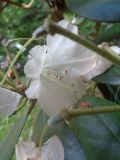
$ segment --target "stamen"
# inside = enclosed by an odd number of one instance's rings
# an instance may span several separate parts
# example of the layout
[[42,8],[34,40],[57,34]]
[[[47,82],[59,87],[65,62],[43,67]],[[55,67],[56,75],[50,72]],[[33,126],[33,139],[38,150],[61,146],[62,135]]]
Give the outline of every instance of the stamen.
[[[52,73],[50,73],[52,72],[48,70],[44,70],[41,74],[43,75],[48,79],[55,82],[62,87],[71,89],[74,87],[72,85],[74,84],[66,85],[65,85],[59,82],[58,80],[60,80],[64,78],[63,76],[61,77],[57,75],[57,76]],[[75,88],[75,85],[74,86]]]

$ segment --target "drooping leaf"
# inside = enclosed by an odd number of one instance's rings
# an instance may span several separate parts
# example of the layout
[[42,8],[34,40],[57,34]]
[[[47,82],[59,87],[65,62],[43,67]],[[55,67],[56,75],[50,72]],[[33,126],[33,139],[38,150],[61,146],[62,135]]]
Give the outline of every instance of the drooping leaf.
[[106,84],[115,85],[120,85],[120,66],[115,66],[111,68],[106,72],[100,75],[93,79],[95,81],[98,83]]
[[10,115],[17,110],[21,97],[21,95],[17,93],[7,89],[0,87],[0,115],[4,116],[8,116]]
[[[120,113],[111,113],[107,114],[102,114],[91,116],[79,116],[71,121],[71,127],[75,133],[79,140],[82,147],[83,147],[87,160],[115,160],[113,159],[118,160],[120,159],[120,151],[119,153],[120,147]],[[86,102],[86,101],[90,103],[94,106],[96,107],[99,106],[106,106],[113,105],[114,107],[114,103],[111,102],[100,98],[90,97],[84,97],[83,101]]]
[[[48,140],[48,139],[54,135],[58,136],[62,143],[64,149],[65,155],[64,160],[80,160],[80,156],[82,160],[86,160],[86,158],[83,151],[82,147],[74,134],[71,129],[69,129],[67,125],[63,122],[60,122],[56,124],[51,126],[50,127],[47,132],[45,136],[44,142]],[[44,114],[46,113],[41,112],[38,116],[40,118],[37,118],[37,119],[39,123],[36,123],[39,125],[35,125],[41,130],[37,131],[40,133],[39,136],[35,136],[36,135],[38,134],[35,134],[37,130],[36,131],[34,130],[35,133],[33,134],[34,136],[33,135],[34,138],[32,139],[36,141],[36,138],[38,137],[38,140],[41,140],[39,139],[41,134],[43,130],[43,126],[44,127],[42,123],[44,119],[44,124],[47,124],[47,121],[48,117]],[[46,118],[44,117],[46,116]],[[46,123],[45,120],[46,119]]]
[[73,0],[66,0],[66,4],[69,9],[81,16],[92,20],[104,22],[116,22],[120,21],[120,1],[118,0],[75,0],[77,1]]
[[47,125],[48,116],[42,111],[40,111],[37,117],[35,122],[33,131],[32,140],[33,141],[37,144],[39,144],[40,140],[40,136],[43,129],[45,125]]
[[120,23],[116,24],[114,24],[101,33],[96,39],[95,42],[97,44],[101,44],[103,42],[108,42],[115,38],[120,37]]
[[50,127],[49,131],[47,136],[50,137],[53,135],[57,135],[60,139],[63,145],[65,154],[65,160],[78,160],[83,159],[81,160],[86,160],[86,157],[84,153],[83,149],[75,135],[69,127],[68,129],[68,126],[63,122],[59,122],[61,123],[57,123],[57,124]]
[[24,126],[28,116],[28,114],[26,114],[17,122],[16,123],[10,130],[4,138],[0,143],[0,160],[11,160],[13,153],[14,153],[15,145],[17,142]]

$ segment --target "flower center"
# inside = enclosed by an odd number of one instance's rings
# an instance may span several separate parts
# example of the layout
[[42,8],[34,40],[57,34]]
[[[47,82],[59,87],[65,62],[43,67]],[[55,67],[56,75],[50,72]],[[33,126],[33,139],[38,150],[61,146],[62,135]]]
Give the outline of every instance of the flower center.
[[70,83],[70,79],[69,81],[70,78],[67,70],[64,70],[63,74],[62,75],[60,74],[55,73],[55,71],[54,70],[50,70],[45,68],[43,68],[41,74],[46,78],[49,80],[50,80],[56,83],[60,86],[64,88],[72,90],[76,98],[77,101],[79,98],[78,91],[77,93],[77,88],[75,84],[76,83]]

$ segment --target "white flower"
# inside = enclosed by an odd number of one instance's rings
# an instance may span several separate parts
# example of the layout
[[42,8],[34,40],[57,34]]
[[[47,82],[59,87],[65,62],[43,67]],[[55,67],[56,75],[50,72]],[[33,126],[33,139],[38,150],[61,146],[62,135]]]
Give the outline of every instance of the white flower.
[[18,93],[10,91],[11,90],[5,89],[0,87],[0,115],[7,116],[11,115],[11,114],[17,110],[19,102],[21,97]]
[[[86,84],[85,86],[84,80],[88,80],[106,71],[112,64],[112,63],[105,59],[88,49],[61,35],[57,35],[53,36],[47,35],[47,45],[41,46],[36,46],[30,50],[30,55],[33,57],[27,63],[24,68],[25,73],[27,77],[31,80],[30,85],[26,92],[27,97],[33,99],[37,99],[40,105],[46,113],[50,116],[60,112],[62,108],[69,107],[73,106],[81,97],[85,93],[86,89]],[[63,27],[76,34],[78,34],[78,28],[65,20],[62,20],[57,24]]]
[[[86,74],[84,76],[85,79],[89,80],[103,73],[109,68],[112,66],[112,62],[111,62],[108,60],[98,55],[96,55],[96,64],[93,69]],[[116,54],[120,55],[120,48],[117,46],[112,46],[110,47]],[[101,48],[103,46],[100,45],[99,47]]]
[[38,158],[38,148],[37,148],[35,143],[33,142],[28,142],[24,141],[16,145],[16,159],[19,160],[26,160],[30,159],[37,160],[41,160],[39,159]]
[[40,156],[41,160],[64,160],[64,149],[61,142],[59,138],[55,135],[56,136],[52,136],[49,140],[48,138],[48,141],[45,142],[41,149],[41,158]]
[[27,159],[36,160],[64,160],[64,149],[61,142],[57,136],[54,136],[52,137],[46,142],[45,143],[41,148],[41,150],[37,147],[36,146],[34,142],[21,142],[21,143],[16,145],[16,159],[19,160],[29,160]]

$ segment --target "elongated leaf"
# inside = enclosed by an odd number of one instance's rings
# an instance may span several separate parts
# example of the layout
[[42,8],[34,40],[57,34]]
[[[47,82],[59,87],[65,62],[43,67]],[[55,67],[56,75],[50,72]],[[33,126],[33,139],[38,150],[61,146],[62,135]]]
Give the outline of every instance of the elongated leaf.
[[40,140],[40,136],[42,131],[44,127],[47,123],[48,117],[43,111],[40,111],[37,117],[35,122],[33,131],[32,140],[33,141],[37,144],[39,144]]
[[65,160],[78,160],[83,159],[81,160],[86,160],[86,156],[85,155],[82,147],[77,139],[75,135],[72,131],[72,130],[68,128],[68,126],[63,122],[61,122],[57,124],[52,126],[51,127],[49,131],[47,136],[50,137],[53,135],[57,135],[60,139],[62,142],[64,148],[65,156]]
[[[80,156],[82,160],[86,160],[83,150],[79,142],[73,132],[68,127],[64,122],[60,122],[55,125],[51,126],[48,130],[46,135],[45,136],[44,142],[45,141],[46,141],[51,137],[54,135],[57,135],[61,141],[64,149],[65,155],[65,160],[80,160]],[[36,141],[36,138],[38,137],[38,139],[38,141],[40,137],[36,134],[37,131],[40,133],[39,136],[41,135],[42,131],[43,131],[43,127],[44,127],[42,123],[43,121],[43,116],[44,118],[44,124],[48,123],[47,122],[48,117],[45,115],[42,111],[38,116],[37,120],[39,120],[35,122],[40,122],[35,125],[37,126],[36,130],[36,131],[34,130],[35,133],[33,135],[35,136],[33,136],[34,138],[32,139]],[[39,131],[38,131],[37,127],[38,129],[39,127]],[[45,118],[46,119],[46,123],[45,120]],[[46,118],[44,117],[46,116]],[[36,135],[37,135],[36,137],[35,135]]]
[[[119,160],[120,158],[120,151],[119,153],[120,147],[120,113],[111,113],[107,114],[102,114],[91,116],[80,116],[76,118],[73,119],[71,123],[71,126],[73,130],[76,134],[79,139],[80,143],[84,150],[86,157],[87,155],[87,160]],[[85,102],[86,101],[90,103],[94,106],[101,106],[101,107],[105,105],[105,106],[114,105],[113,103],[103,99],[92,97],[86,97],[82,100]]]
[[0,160],[11,160],[15,147],[15,143],[16,144],[18,140],[22,130],[24,126],[28,116],[29,115],[25,114],[10,130],[3,140],[0,142]]
[[96,77],[97,78],[92,79],[98,83],[106,84],[115,85],[120,85],[120,67],[119,66],[115,66],[111,68],[108,70],[108,71],[101,75]]
[[83,17],[97,21],[106,22],[116,22],[120,21],[120,1],[118,0],[66,0],[66,3],[67,7],[79,15]]
[[4,88],[1,88],[0,86],[0,115],[4,116],[8,116],[10,115],[17,110],[18,106],[20,101],[21,95],[17,93]]

